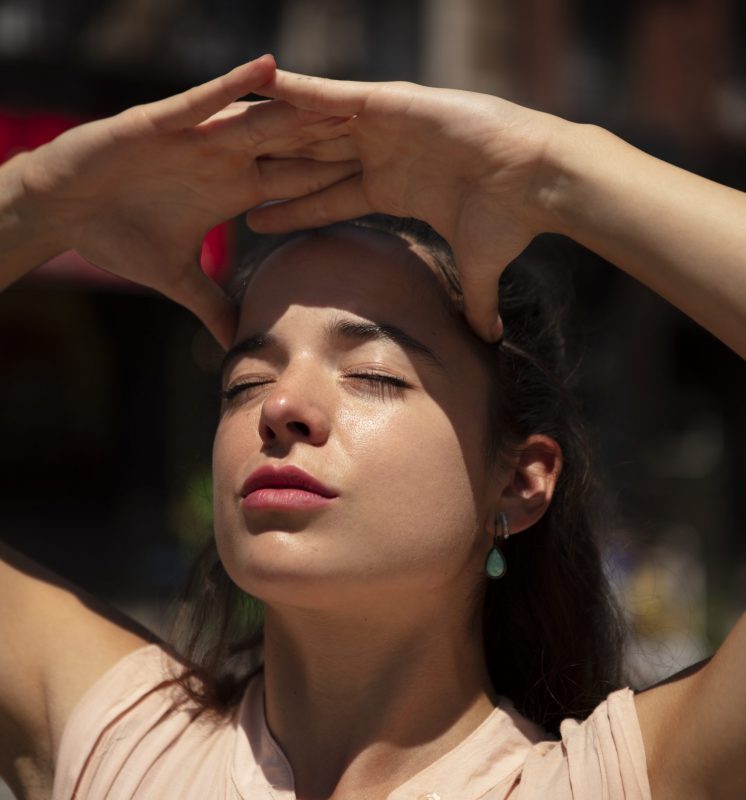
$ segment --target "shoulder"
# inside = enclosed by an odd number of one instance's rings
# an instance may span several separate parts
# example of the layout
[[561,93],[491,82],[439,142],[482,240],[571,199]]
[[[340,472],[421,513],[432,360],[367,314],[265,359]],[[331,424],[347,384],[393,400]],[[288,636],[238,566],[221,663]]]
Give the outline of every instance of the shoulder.
[[615,800],[623,797],[627,800],[651,800],[644,748],[636,712],[633,692],[627,688],[612,693],[583,721],[568,719],[561,724],[559,741],[541,741],[533,747],[523,767],[517,799],[526,800],[542,797],[551,797],[564,800]]
[[159,641],[156,636],[122,614],[104,604],[74,596],[67,598],[69,615],[65,621],[65,636],[47,648],[41,672],[47,700],[47,715],[52,753],[56,755],[64,728],[72,711],[90,688],[114,667],[131,654]]
[[[127,653],[94,682],[77,702],[68,715],[54,760],[54,778],[55,796],[73,796],[82,779],[86,787],[81,796],[108,796],[108,789],[104,790],[100,784],[102,780],[107,784],[126,762],[140,742],[146,741],[145,755],[135,759],[138,767],[146,766],[151,748],[154,759],[160,750],[183,732],[183,718],[177,731],[168,719],[184,705],[186,698],[176,679],[185,663],[163,644],[152,643],[143,645]],[[151,734],[159,729],[167,734],[154,741]]]
[[[55,763],[53,798],[86,797],[232,797],[233,770],[224,769],[243,740],[238,733],[238,707],[224,713],[213,713],[186,691],[180,679],[185,670],[191,673],[194,668],[165,645],[161,643],[140,647],[120,660],[91,687],[73,709],[67,721]],[[246,770],[250,759],[238,758],[239,770]]]
[[124,615],[18,553],[4,547],[0,553],[0,606],[3,610],[0,632],[4,645],[0,654],[0,775],[19,796],[38,796],[38,786],[51,784],[54,762],[64,728],[72,710],[90,687],[119,661],[134,651],[158,640],[153,634]]

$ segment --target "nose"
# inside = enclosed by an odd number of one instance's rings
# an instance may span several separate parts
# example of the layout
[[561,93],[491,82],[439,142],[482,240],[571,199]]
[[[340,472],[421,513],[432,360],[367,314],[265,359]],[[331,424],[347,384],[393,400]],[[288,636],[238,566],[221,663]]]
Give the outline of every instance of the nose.
[[314,389],[314,381],[298,377],[287,380],[282,377],[276,385],[274,390],[265,400],[262,406],[259,423],[259,433],[264,446],[281,445],[289,447],[296,442],[302,442],[316,446],[321,446],[328,440],[331,429],[331,414],[322,397],[322,391]]

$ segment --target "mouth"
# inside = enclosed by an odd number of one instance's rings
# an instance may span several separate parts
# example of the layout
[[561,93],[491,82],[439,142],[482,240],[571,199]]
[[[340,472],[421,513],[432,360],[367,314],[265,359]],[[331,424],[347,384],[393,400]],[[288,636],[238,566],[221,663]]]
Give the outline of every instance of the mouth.
[[315,478],[297,467],[289,466],[278,468],[264,466],[252,473],[244,482],[241,492],[241,504],[243,508],[254,510],[279,510],[308,509],[322,507],[332,502],[338,495]]

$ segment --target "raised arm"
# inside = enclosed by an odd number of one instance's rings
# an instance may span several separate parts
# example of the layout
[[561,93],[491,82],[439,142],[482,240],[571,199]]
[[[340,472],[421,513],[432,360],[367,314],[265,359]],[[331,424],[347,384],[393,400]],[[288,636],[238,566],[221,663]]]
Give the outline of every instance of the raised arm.
[[[465,310],[475,330],[488,339],[496,337],[497,289],[500,272],[537,234],[546,231],[567,234],[635,277],[690,315],[739,354],[746,355],[746,195],[688,173],[645,154],[600,128],[575,124],[487,96],[401,84],[344,83],[280,73],[261,92],[322,113],[354,116],[348,124],[350,138],[336,142],[340,157],[359,157],[363,173],[313,195],[250,212],[249,223],[258,230],[275,231],[326,223],[375,211],[424,219],[446,238],[454,249],[465,295]],[[746,797],[746,621],[744,617],[709,663],[636,697],[654,799],[699,800]]]
[[[6,286],[45,260],[65,250],[74,248],[99,267],[157,290],[194,311],[224,345],[233,335],[232,304],[198,266],[202,237],[211,227],[265,200],[291,197],[319,189],[358,170],[355,164],[281,158],[285,151],[304,146],[310,154],[339,135],[339,121],[273,101],[250,105],[233,101],[267,81],[275,71],[272,58],[263,58],[183,94],[71,130],[38,150],[19,155],[0,168],[0,287]],[[0,775],[23,797],[49,796],[55,752],[69,712],[91,683],[122,656],[149,640],[150,634],[84,592],[0,544]]]
[[644,153],[601,128],[574,125],[566,130],[570,140],[554,144],[552,173],[540,195],[544,205],[557,221],[555,229],[583,244],[655,291],[702,325],[742,357],[746,357],[746,195],[673,166]]
[[501,271],[540,232],[564,233],[598,253],[675,304],[741,355],[746,355],[746,196],[657,160],[598,127],[576,124],[485,95],[404,84],[371,84],[333,81],[279,72],[261,92],[318,112],[353,116],[340,157],[360,157],[363,173],[314,195],[252,212],[248,220],[256,230],[271,231],[314,225],[376,211],[424,219],[448,240],[455,251],[465,289],[467,317],[485,338],[495,338],[497,280]]

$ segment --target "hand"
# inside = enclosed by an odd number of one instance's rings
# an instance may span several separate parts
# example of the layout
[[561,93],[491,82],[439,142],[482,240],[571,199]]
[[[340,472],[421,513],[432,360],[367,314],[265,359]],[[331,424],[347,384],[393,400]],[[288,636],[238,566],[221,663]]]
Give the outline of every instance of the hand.
[[259,92],[317,113],[351,118],[346,126],[350,135],[325,143],[326,158],[360,159],[363,171],[313,194],[289,202],[256,209],[248,214],[248,222],[257,231],[272,232],[321,225],[374,212],[416,217],[427,222],[447,240],[454,250],[463,288],[466,315],[476,332],[491,341],[502,333],[497,308],[499,274],[519,254],[536,234],[551,229],[552,221],[544,208],[543,196],[554,180],[545,157],[548,146],[570,123],[487,95],[451,90],[433,89],[405,83],[354,83],[307,77],[280,71]]
[[359,164],[319,159],[282,159],[283,153],[303,147],[312,157],[319,144],[342,135],[343,121],[312,112],[300,111],[283,102],[239,103],[232,102],[270,80],[276,70],[272,57],[263,57],[205,84],[162,101],[133,108],[111,118],[79,126],[28,155],[23,166],[23,182],[33,213],[52,228],[60,250],[74,248],[85,258],[108,271],[157,290],[193,311],[224,346],[230,344],[235,323],[233,306],[220,288],[201,271],[198,258],[205,233],[217,224],[267,200],[290,198],[319,190],[355,173]]

